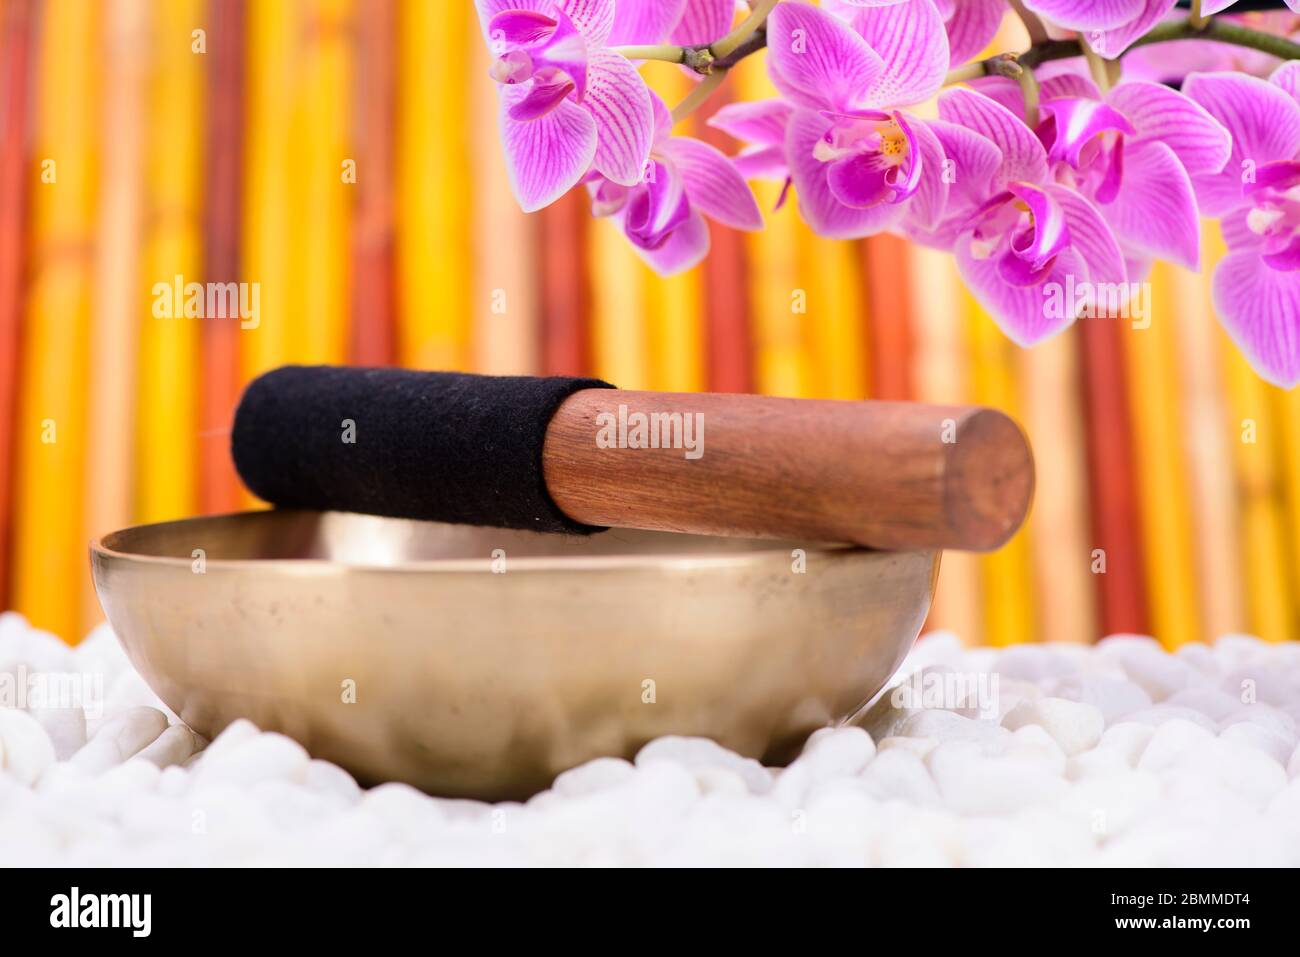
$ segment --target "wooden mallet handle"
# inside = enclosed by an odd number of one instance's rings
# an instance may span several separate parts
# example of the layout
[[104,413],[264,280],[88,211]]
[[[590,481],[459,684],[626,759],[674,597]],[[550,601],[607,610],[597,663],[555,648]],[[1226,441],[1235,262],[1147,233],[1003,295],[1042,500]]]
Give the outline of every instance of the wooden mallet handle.
[[[573,520],[588,524],[702,533],[849,542],[883,549],[942,548],[984,551],[999,547],[1021,526],[1031,503],[1034,480],[1032,452],[1016,422],[994,409],[899,402],[804,400],[728,394],[661,393],[586,388],[564,399],[547,426],[542,456],[545,485],[558,507]],[[660,448],[642,447],[653,433],[649,426],[638,434],[635,426],[656,416]],[[691,431],[683,432],[672,416],[694,416]],[[686,440],[695,439],[699,456],[687,457]]]

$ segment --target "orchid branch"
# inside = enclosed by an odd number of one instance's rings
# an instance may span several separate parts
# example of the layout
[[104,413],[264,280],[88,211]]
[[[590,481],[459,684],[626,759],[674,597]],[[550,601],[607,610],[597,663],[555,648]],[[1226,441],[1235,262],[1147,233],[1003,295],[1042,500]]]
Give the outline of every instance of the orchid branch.
[[1011,7],[1025,27],[1032,46],[1048,41],[1050,37],[1042,20],[1035,14],[1024,7],[1022,0],[1010,0]]
[[672,119],[674,125],[685,119],[706,102],[713,93],[726,78],[726,70],[720,70],[711,73],[704,77],[671,111]]
[[729,34],[713,44],[710,49],[716,58],[723,60],[761,28],[779,0],[759,0],[752,5],[750,14]]

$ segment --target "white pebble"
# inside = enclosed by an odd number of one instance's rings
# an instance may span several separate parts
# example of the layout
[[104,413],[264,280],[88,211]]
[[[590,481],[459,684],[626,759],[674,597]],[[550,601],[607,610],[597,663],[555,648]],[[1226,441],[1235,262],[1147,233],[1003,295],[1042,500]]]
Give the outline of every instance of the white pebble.
[[977,744],[985,754],[994,755],[1003,752],[1009,743],[1010,737],[1008,730],[991,721],[982,721],[964,717],[948,710],[921,710],[913,715],[899,729],[900,736],[936,739],[942,743],[959,741]]
[[1067,756],[1059,744],[1042,726],[1035,724],[1028,724],[1017,729],[1011,734],[1010,743],[1005,752],[1007,757],[1022,759],[1038,763],[1055,776],[1064,775],[1067,764]]
[[876,747],[870,735],[860,728],[846,726],[820,729],[812,734],[796,762],[806,764],[815,771],[815,780],[822,781],[838,777],[857,775],[876,755]]
[[923,758],[940,743],[939,739],[895,736],[882,739],[877,746],[878,752],[883,752],[892,748],[901,748],[914,754],[919,758]]
[[1108,727],[1099,742],[1098,748],[1115,750],[1122,754],[1131,766],[1136,766],[1137,762],[1155,733],[1155,725],[1126,721]]
[[1175,766],[1186,753],[1199,749],[1214,740],[1214,735],[1202,726],[1178,718],[1160,724],[1144,750],[1137,765],[1140,769],[1158,772]]
[[1115,646],[1112,652],[1129,678],[1144,689],[1154,702],[1161,702],[1199,680],[1200,676],[1191,666],[1162,650],[1156,644]]
[[941,799],[937,787],[922,758],[900,747],[881,752],[868,764],[861,776],[861,785],[866,792],[881,801],[894,799],[921,806],[941,804]]
[[643,768],[658,762],[671,762],[689,769],[704,767],[718,767],[733,770],[744,780],[751,791],[756,794],[763,794],[770,790],[772,783],[772,773],[755,760],[740,757],[713,741],[705,738],[668,736],[660,738],[644,746],[636,755],[635,762],[637,768]]
[[1057,743],[1067,756],[1073,756],[1084,750],[1095,746],[1100,739],[1105,725],[1104,719],[1100,711],[1094,707],[1060,698],[1047,697],[1031,702],[1023,702],[1003,719],[1003,725],[1011,731],[1032,724],[1041,726]]
[[330,795],[347,803],[354,803],[361,798],[363,792],[352,775],[345,770],[329,762],[321,760],[312,760],[309,764],[304,777],[304,785],[311,790]]
[[27,712],[39,723],[49,737],[58,760],[64,761],[86,744],[87,738],[87,729],[84,710],[78,706],[67,708],[46,708],[32,709]]
[[1227,725],[1219,734],[1220,739],[1235,747],[1249,747],[1268,755],[1281,766],[1285,767],[1294,747],[1294,739],[1286,737],[1273,730],[1252,722],[1242,721]]
[[154,741],[141,750],[137,756],[162,768],[180,764],[196,752],[197,738],[189,728],[181,723],[169,727]]
[[1236,698],[1214,688],[1206,687],[1185,689],[1169,697],[1164,704],[1168,707],[1179,707],[1193,710],[1216,722],[1241,708],[1241,702]]
[[569,797],[577,797],[600,792],[627,782],[635,773],[635,769],[631,763],[622,759],[605,757],[595,759],[577,767],[564,772],[556,778],[552,786],[552,790]]
[[1093,676],[1080,680],[1076,700],[1096,708],[1102,715],[1107,726],[1122,719],[1127,715],[1151,707],[1152,698],[1140,685],[1127,680],[1106,676]]
[[304,778],[311,759],[307,752],[296,742],[284,735],[267,732],[239,744],[217,750],[220,739],[204,752],[192,770],[196,780],[202,783],[215,782],[245,786],[271,779],[300,781]]
[[0,708],[0,768],[23,784],[30,786],[57,759],[54,746],[41,724],[25,712],[9,708]]
[[927,757],[926,762],[942,797],[949,808],[968,815],[995,815],[1012,814],[1023,808],[1049,805],[1060,799],[1067,791],[1066,783],[1040,762],[1017,757],[984,756],[977,746],[969,742],[954,741],[942,744]]
[[164,714],[152,708],[143,707],[131,709],[105,722],[88,742],[69,760],[91,774],[99,773],[132,757],[155,740],[167,728],[168,722]]

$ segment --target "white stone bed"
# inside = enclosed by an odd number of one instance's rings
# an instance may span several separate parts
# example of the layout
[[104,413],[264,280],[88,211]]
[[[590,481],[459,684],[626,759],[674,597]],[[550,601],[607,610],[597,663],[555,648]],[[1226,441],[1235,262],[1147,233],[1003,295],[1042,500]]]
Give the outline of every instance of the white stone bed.
[[[1091,648],[1055,645],[966,650],[947,633],[924,637],[900,673],[913,697],[887,692],[856,727],[820,731],[790,768],[769,770],[703,739],[664,738],[645,746],[634,762],[600,759],[562,775],[550,790],[521,805],[435,799],[398,783],[363,791],[344,770],[312,758],[293,741],[238,721],[207,746],[165,709],[127,662],[110,629],[99,628],[74,650],[9,613],[0,619],[0,858],[5,865],[617,865],[1300,865],[1300,643],[1273,645],[1236,635],[1169,654],[1148,638],[1115,637]],[[102,675],[103,708],[49,710],[15,698],[18,679],[52,671]],[[989,693],[962,712],[933,707],[945,676]]]

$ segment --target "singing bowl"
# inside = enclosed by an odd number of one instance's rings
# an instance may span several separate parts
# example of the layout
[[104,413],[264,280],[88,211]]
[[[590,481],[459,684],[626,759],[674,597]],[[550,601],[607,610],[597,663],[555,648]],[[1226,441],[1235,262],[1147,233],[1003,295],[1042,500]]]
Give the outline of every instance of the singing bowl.
[[881,688],[908,652],[928,611],[939,562],[938,552],[879,552],[844,546],[612,530],[585,538],[344,514],[272,510],[135,527],[108,535],[91,545],[93,577],[104,611],[135,667],[168,706],[197,731],[211,738],[238,717],[295,738],[313,754],[349,769],[362,783],[401,780],[438,795],[519,800],[547,787],[558,773],[600,755],[631,757],[644,743],[665,734],[707,736],[740,753],[777,764],[791,759],[811,731],[849,717]]

